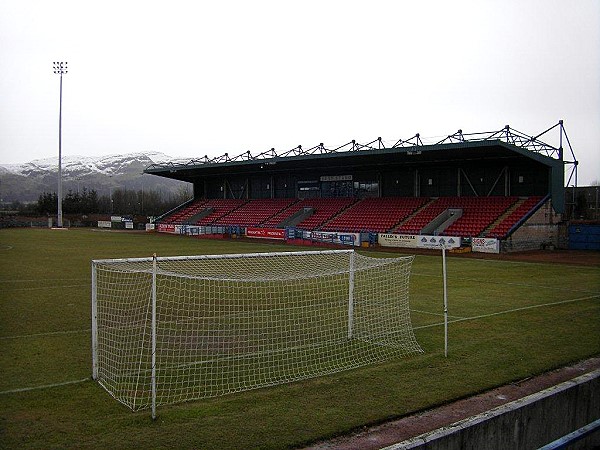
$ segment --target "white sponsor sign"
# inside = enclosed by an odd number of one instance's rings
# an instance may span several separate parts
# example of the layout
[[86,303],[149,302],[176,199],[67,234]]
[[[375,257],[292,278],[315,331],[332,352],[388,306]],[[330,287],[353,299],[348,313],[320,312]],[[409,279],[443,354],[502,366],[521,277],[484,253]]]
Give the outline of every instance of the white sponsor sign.
[[128,229],[134,229],[134,225],[133,222],[129,221],[125,222],[125,228]]
[[98,221],[98,227],[103,228],[111,228],[112,226],[112,225],[111,221]]
[[145,226],[146,231],[151,231],[155,230],[155,224],[153,223],[146,223]]
[[378,242],[381,246],[390,247],[410,248],[414,248],[418,247],[417,240],[417,236],[413,235],[392,234],[388,233],[379,233],[378,236]]
[[308,233],[308,238],[313,240],[338,244],[360,246],[360,233],[332,232],[327,232],[313,231]]
[[434,248],[438,249],[443,246],[448,249],[449,248],[456,248],[460,247],[461,243],[461,238],[453,236],[438,236],[420,235],[416,237],[418,242],[418,247],[423,248]]
[[472,238],[472,252],[495,253],[499,253],[499,240],[494,238]]
[[378,242],[381,246],[409,248],[441,248],[442,244],[446,248],[458,248],[461,244],[461,238],[453,236],[442,236],[420,235],[407,235],[386,233],[378,234]]
[[205,227],[203,226],[197,226],[193,225],[195,226],[188,226],[186,230],[186,234],[189,236],[197,236],[202,235],[206,233]]

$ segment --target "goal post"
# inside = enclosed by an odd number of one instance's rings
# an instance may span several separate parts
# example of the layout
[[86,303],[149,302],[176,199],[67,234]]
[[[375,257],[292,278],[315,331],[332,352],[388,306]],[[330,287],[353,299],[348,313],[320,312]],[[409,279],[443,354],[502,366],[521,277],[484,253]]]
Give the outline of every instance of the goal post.
[[210,397],[321,376],[422,352],[412,329],[409,306],[409,279],[413,257],[377,258],[364,256],[351,250],[327,250],[323,251],[284,252],[97,260],[92,261],[92,375],[113,397],[133,410],[152,408],[153,418],[157,406]]

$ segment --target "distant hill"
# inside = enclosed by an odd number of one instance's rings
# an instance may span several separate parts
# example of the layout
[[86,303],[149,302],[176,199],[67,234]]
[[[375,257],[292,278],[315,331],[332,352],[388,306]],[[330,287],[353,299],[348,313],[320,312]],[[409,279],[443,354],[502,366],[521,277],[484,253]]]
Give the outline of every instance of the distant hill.
[[[109,195],[110,191],[118,188],[132,190],[160,191],[166,194],[175,193],[188,186],[191,192],[191,186],[187,183],[146,174],[142,171],[151,164],[164,163],[175,159],[159,152],[149,152],[147,153],[135,153],[97,157],[71,156],[63,156],[62,161],[63,191],[65,195],[70,190],[75,192],[84,188],[89,190],[95,189],[100,196]],[[6,203],[17,201],[25,202],[36,201],[42,192],[57,192],[58,176],[58,157],[41,159],[21,164],[0,164],[0,201]]]

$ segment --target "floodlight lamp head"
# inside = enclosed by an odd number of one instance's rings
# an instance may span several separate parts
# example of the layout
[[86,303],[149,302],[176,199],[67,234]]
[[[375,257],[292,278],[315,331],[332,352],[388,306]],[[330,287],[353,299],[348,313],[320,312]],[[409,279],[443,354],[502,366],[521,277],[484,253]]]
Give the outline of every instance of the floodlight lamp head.
[[68,73],[67,68],[67,62],[62,62],[55,61],[53,64],[54,73],[57,74],[64,74]]

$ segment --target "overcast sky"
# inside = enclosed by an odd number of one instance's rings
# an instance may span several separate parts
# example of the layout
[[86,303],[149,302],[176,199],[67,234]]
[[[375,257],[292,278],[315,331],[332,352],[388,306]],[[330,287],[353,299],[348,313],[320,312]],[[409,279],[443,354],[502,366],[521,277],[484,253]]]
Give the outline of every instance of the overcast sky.
[[[388,144],[420,134],[426,138],[443,137],[461,128],[465,133],[498,130],[507,125],[534,136],[562,119],[579,163],[579,185],[600,179],[600,0],[380,1],[168,1],[0,0],[0,164],[23,162],[58,155],[59,76],[52,73],[52,61],[68,61],[69,73],[63,78],[63,155],[100,155],[158,150],[174,157],[236,155],[250,149],[255,154],[273,147],[282,151],[301,145],[306,148],[322,143],[334,148],[353,139],[364,143],[381,136]],[[549,144],[558,145],[558,131],[543,137]]]

